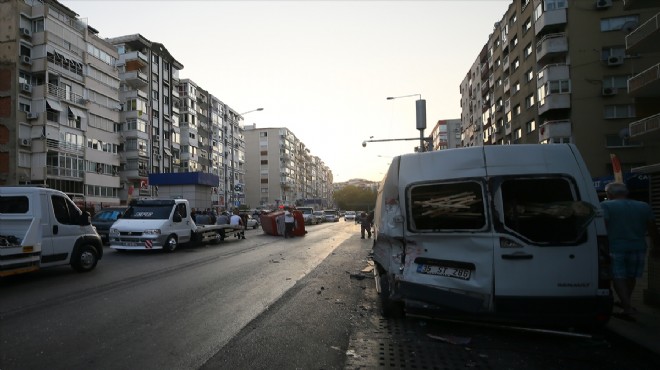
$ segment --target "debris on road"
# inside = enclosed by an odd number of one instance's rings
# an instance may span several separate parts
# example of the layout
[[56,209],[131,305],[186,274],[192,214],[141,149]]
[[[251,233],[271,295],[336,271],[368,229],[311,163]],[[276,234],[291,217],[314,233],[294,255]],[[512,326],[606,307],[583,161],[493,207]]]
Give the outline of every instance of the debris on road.
[[428,337],[448,343],[456,345],[466,345],[470,343],[471,342],[471,338],[467,337],[449,336],[439,336],[431,334],[427,334]]

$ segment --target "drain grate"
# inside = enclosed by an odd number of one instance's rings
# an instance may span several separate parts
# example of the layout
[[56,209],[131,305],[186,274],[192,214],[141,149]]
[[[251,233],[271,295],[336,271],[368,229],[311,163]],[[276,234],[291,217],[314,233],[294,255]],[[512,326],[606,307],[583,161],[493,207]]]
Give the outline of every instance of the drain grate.
[[467,347],[438,341],[427,336],[427,327],[424,321],[409,319],[398,320],[373,317],[354,332],[350,341],[346,369],[453,369],[486,369],[491,368],[485,359]]

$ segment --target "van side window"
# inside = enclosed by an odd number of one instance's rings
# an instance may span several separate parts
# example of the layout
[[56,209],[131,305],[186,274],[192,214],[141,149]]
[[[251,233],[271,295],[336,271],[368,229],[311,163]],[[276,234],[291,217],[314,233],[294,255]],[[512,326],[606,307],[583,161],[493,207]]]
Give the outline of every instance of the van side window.
[[504,218],[504,227],[535,243],[547,243],[558,244],[575,243],[583,236],[587,226],[595,214],[594,207],[587,203],[579,201],[572,182],[568,178],[558,177],[546,177],[542,178],[525,178],[505,179],[500,186]]
[[410,228],[414,231],[472,230],[479,230],[486,227],[486,218],[484,208],[483,186],[479,181],[464,181],[460,182],[412,186],[410,193],[410,201],[411,223]]
[[81,213],[73,203],[68,199],[64,197],[56,195],[51,196],[51,200],[55,216],[58,222],[62,224],[75,225],[77,220]]
[[187,212],[186,205],[185,203],[181,203],[177,205],[177,210],[181,217],[184,218],[187,216]]
[[29,199],[25,196],[0,196],[0,213],[7,214],[23,214],[28,212],[29,208]]

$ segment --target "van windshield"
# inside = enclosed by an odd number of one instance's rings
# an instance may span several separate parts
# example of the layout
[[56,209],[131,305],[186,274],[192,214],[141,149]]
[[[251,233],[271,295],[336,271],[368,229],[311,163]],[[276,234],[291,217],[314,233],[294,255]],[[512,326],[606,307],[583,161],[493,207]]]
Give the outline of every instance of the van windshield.
[[482,184],[475,181],[463,181],[465,182],[444,183],[413,186],[410,191],[411,228],[413,231],[476,230],[483,229],[486,225],[486,219],[484,210],[483,191]]
[[503,223],[505,228],[533,242],[543,244],[558,244],[575,243],[583,236],[588,225],[595,216],[595,207],[587,202],[580,201],[572,183],[567,177],[545,177],[543,178],[516,178],[503,180],[500,187],[504,219]]
[[122,218],[127,219],[169,219],[170,214],[172,210],[172,204],[165,204],[163,205],[138,205],[132,206],[127,210]]

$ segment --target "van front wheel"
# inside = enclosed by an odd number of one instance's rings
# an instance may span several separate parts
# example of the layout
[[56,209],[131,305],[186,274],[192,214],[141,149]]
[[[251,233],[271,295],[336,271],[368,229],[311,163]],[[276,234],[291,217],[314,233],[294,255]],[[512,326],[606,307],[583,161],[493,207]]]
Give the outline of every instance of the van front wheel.
[[96,250],[93,246],[89,245],[84,245],[77,249],[77,250],[72,257],[71,265],[75,271],[82,272],[87,272],[93,270],[97,264],[98,260],[98,254]]
[[174,252],[177,246],[177,240],[175,236],[174,235],[170,235],[165,242],[163,246],[163,250],[166,252],[171,253],[169,252]]
[[390,298],[390,285],[387,273],[383,273],[379,275],[379,281],[380,289],[379,298],[381,305],[381,312],[383,317],[390,318],[402,318],[405,314],[404,307],[404,303],[400,301],[392,301]]

